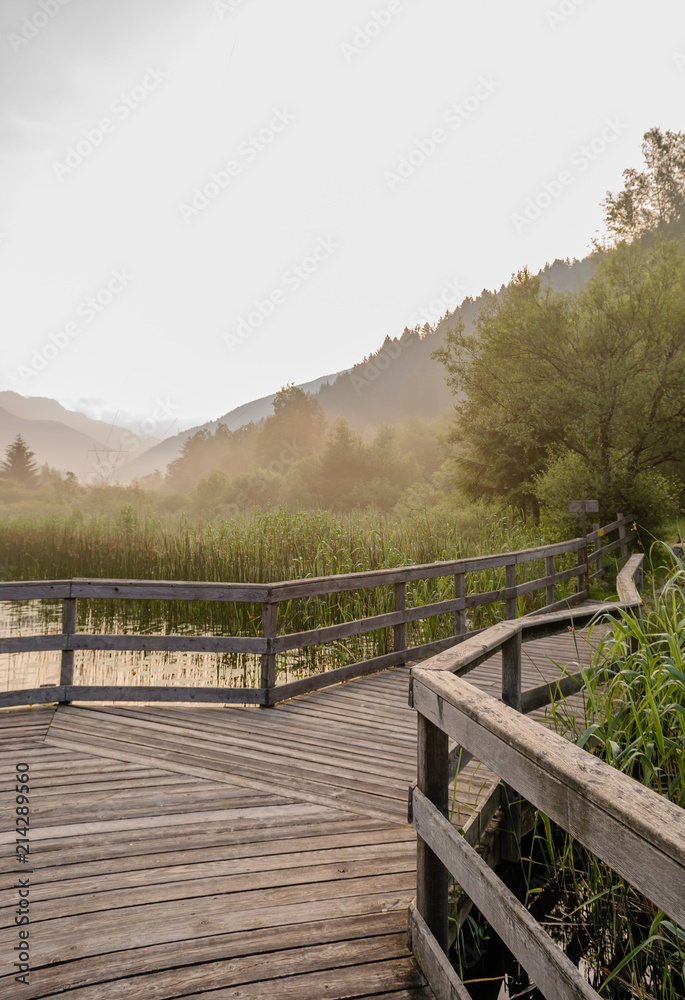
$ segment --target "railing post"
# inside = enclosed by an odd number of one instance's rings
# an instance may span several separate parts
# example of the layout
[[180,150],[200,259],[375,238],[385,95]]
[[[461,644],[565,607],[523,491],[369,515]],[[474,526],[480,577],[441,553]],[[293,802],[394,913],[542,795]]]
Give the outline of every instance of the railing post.
[[[545,557],[545,572],[547,577],[551,577],[554,576],[555,569],[554,564],[554,556],[549,555]],[[555,586],[553,582],[551,583],[547,583],[546,590],[546,605],[552,605],[555,601]]]
[[621,554],[622,558],[627,558],[628,554],[628,544],[626,538],[626,532],[625,525],[623,522],[623,514],[619,512],[617,515],[620,544]]
[[514,635],[502,644],[502,699],[503,703],[517,711],[521,711],[521,653],[522,645],[521,632],[517,631]]
[[[417,839],[417,908],[443,951],[447,954],[449,947],[448,923],[449,915],[449,872],[419,835]],[[417,786],[446,818],[448,814],[448,735],[419,713],[417,713]]]
[[[406,649],[406,624],[402,623],[394,626],[393,631],[393,652],[402,651]],[[406,610],[406,582],[401,582],[394,585],[394,612]]]
[[263,603],[262,608],[262,633],[267,645],[267,651],[261,655],[261,673],[260,686],[265,692],[265,707],[272,707],[273,704],[271,700],[276,683],[276,657],[273,651],[273,641],[277,634],[277,623],[278,603]]
[[[62,631],[65,636],[71,636],[76,632],[77,624],[77,598],[64,598],[63,606]],[[61,656],[60,686],[68,686],[73,684],[73,673],[74,653],[74,649],[63,649]],[[60,703],[63,704],[69,704],[68,700]]]
[[602,574],[603,570],[602,542],[599,534],[600,528],[600,523],[593,523],[593,530],[597,535],[595,543],[595,552],[597,556],[595,560],[595,573]]
[[[507,563],[505,569],[506,574],[505,583],[507,589],[516,588],[516,563]],[[515,595],[514,597],[506,599],[506,620],[516,619],[517,614],[517,599]]]
[[[521,652],[522,646],[521,631],[517,632],[502,644],[502,702],[516,711],[521,712]],[[520,860],[520,847],[522,823],[520,795],[511,786],[504,784],[504,797],[508,813],[508,822],[501,832],[501,853],[504,860],[516,862]]]
[[[458,600],[466,598],[466,579],[464,571],[454,575],[454,598]],[[454,632],[455,636],[465,635],[466,629],[466,608],[454,611]]]
[[586,543],[582,543],[577,550],[577,565],[579,568],[577,576],[577,592],[582,593],[585,589],[585,574],[586,574],[584,554],[587,552]]

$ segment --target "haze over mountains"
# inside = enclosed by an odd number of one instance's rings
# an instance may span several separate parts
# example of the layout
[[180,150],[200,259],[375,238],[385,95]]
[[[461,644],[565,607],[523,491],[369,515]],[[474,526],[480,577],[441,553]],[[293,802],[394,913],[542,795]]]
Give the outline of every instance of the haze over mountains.
[[25,439],[40,465],[46,464],[63,472],[72,471],[81,479],[87,479],[95,474],[101,475],[104,462],[111,463],[115,454],[122,454],[134,439],[141,450],[146,451],[160,440],[152,435],[133,435],[129,430],[67,409],[55,400],[44,397],[24,397],[13,391],[0,391],[0,454],[19,433]]
[[[232,409],[215,420],[160,439],[70,411],[51,398],[23,397],[14,391],[0,392],[0,455],[17,434],[21,434],[39,461],[63,472],[72,471],[82,480],[128,483],[158,471],[164,473],[168,464],[179,456],[184,441],[201,429],[213,431],[220,422],[233,431],[248,423],[261,421],[273,412],[274,393]],[[348,371],[320,377],[299,387],[317,397],[329,423],[342,416],[359,432],[376,428],[383,424],[405,424],[413,418],[432,419],[451,407],[453,400],[445,381],[444,368],[430,357],[432,352],[441,345],[446,331],[460,318],[469,332],[480,308],[493,293],[484,291],[477,299],[466,298],[451,314],[448,310],[437,325],[405,330],[399,338],[387,337],[381,348]],[[555,290],[574,290],[582,286],[592,270],[592,257],[571,263],[558,260],[540,272]]]

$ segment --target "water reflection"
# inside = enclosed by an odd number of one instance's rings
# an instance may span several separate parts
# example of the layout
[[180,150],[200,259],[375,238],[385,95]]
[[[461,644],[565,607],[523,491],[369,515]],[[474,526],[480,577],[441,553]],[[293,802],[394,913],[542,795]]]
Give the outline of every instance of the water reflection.
[[[261,665],[259,655],[152,651],[88,651],[75,651],[73,681],[76,685],[259,687]],[[246,634],[227,606],[209,615],[207,607],[189,609],[158,602],[153,610],[150,602],[118,602],[119,608],[104,602],[79,602],[78,631],[92,634],[180,634],[217,635]],[[21,653],[0,654],[0,690],[7,691],[59,684],[61,657],[59,650]],[[63,601],[44,601],[0,602],[0,636],[61,634]],[[279,655],[277,659],[277,684],[287,683],[323,669],[315,660],[316,652],[305,650]],[[251,628],[247,634],[258,635],[259,631]],[[261,627],[261,614],[256,620]]]

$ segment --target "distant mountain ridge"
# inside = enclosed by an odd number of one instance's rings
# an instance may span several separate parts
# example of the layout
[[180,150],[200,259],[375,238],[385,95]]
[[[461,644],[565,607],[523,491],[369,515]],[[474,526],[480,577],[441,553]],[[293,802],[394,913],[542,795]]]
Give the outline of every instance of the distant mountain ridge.
[[0,453],[4,454],[6,448],[19,434],[24,438],[39,465],[47,464],[52,467],[65,471],[72,471],[82,480],[86,480],[94,471],[93,461],[102,445],[92,437],[56,421],[24,419],[0,407]]
[[[105,447],[118,448],[131,432],[127,427],[120,427],[111,422],[94,419],[76,411],[69,410],[57,401],[47,397],[25,397],[14,391],[0,391],[0,407],[13,415],[28,420],[54,421],[87,435]],[[146,449],[155,444],[159,439],[152,435],[136,435]]]
[[55,400],[45,397],[24,397],[13,391],[0,391],[0,456],[19,433],[25,439],[39,465],[46,464],[63,472],[73,471],[83,482],[105,477],[113,471],[113,456],[124,453],[133,439],[142,450],[147,450],[159,440],[149,435],[133,435],[129,430],[67,409]]

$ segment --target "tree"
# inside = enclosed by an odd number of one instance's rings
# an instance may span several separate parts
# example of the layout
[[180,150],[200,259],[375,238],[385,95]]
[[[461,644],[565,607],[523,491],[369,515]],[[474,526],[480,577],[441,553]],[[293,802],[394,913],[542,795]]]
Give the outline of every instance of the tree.
[[282,473],[299,457],[311,451],[317,450],[323,443],[326,426],[326,420],[321,406],[316,398],[293,385],[288,385],[280,390],[273,403],[273,414],[265,419],[258,443],[258,451],[262,464],[278,473]]
[[533,507],[532,479],[544,471],[552,454],[577,454],[608,484],[620,468],[634,476],[647,469],[685,461],[685,261],[676,243],[659,238],[653,247],[623,243],[602,258],[584,289],[577,293],[555,293],[526,271],[518,273],[500,298],[491,300],[480,312],[471,337],[458,327],[448,335],[444,347],[433,354],[447,369],[449,385],[458,396],[451,440],[456,446],[455,462],[458,485],[471,496],[501,497]]
[[608,193],[604,202],[606,226],[615,241],[636,239],[647,233],[674,226],[682,220],[685,209],[685,134],[653,128],[645,133],[642,146],[646,169],[641,172],[633,168],[623,171],[625,184],[623,190],[616,194]]
[[2,477],[30,487],[36,486],[38,481],[38,469],[37,464],[34,460],[34,453],[28,447],[22,436],[18,434],[12,443],[6,449],[6,457],[0,468],[0,473]]
[[446,367],[448,385],[457,396],[454,421],[446,440],[455,447],[456,485],[472,499],[502,497],[525,506],[531,504],[529,484],[532,473],[542,471],[548,447],[559,437],[561,420],[554,397],[544,404],[539,393],[557,381],[567,348],[568,309],[565,298],[544,287],[541,279],[524,270],[517,274],[501,296],[487,298],[474,323],[474,334],[466,335],[462,322],[446,335],[444,346],[433,353],[433,357]]

